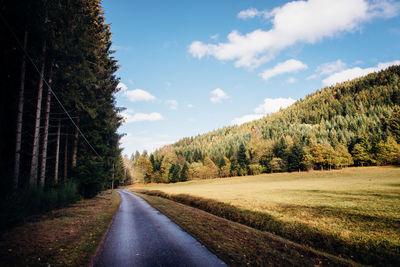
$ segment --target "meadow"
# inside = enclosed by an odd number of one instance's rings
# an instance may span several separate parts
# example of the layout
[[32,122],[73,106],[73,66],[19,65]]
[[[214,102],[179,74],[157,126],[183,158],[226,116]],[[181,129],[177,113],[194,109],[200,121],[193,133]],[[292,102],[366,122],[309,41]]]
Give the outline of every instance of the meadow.
[[[400,168],[392,167],[366,167],[362,168],[347,168],[342,170],[268,174],[264,175],[191,181],[185,183],[148,185],[138,188],[148,190],[158,190],[168,194],[171,199],[193,206],[197,206],[217,215],[221,215],[230,209],[237,210],[228,215],[222,217],[233,217],[240,222],[259,229],[272,232],[289,239],[337,255],[341,255],[365,264],[386,265],[396,265],[400,260]],[[207,199],[216,203],[205,205],[200,203],[202,199]],[[218,202],[226,206],[222,208],[210,208]],[[237,216],[232,213],[244,213],[246,215]],[[186,200],[192,197],[199,199]],[[259,224],[257,220],[265,220]]]

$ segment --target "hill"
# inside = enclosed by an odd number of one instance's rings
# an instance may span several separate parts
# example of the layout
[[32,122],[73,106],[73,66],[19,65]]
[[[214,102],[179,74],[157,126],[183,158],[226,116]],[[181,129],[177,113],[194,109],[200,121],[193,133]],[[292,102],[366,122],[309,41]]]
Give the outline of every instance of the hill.
[[289,107],[278,112],[239,126],[226,127],[195,137],[184,138],[173,144],[160,148],[148,157],[144,155],[138,155],[134,158],[136,176],[146,182],[173,182],[196,178],[204,178],[223,177],[271,172],[308,170],[316,168],[321,169],[329,169],[351,166],[399,164],[400,159],[400,66],[393,66],[388,69],[330,87],[323,88],[299,100]]

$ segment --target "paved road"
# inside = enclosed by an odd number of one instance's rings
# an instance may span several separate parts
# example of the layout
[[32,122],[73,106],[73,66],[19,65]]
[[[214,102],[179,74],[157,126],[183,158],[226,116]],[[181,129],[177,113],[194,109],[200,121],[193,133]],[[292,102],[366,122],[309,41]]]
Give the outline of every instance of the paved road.
[[119,191],[122,201],[105,238],[95,257],[93,266],[119,266],[117,267],[129,266],[226,266],[226,264],[209,251],[197,241],[178,226],[156,210],[141,198],[125,191]]

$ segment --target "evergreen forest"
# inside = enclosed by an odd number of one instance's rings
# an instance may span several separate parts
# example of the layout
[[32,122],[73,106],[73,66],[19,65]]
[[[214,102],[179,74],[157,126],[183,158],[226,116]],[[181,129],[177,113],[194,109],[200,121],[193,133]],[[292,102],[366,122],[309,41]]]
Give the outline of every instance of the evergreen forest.
[[117,61],[112,57],[110,27],[105,23],[100,0],[66,0],[8,1],[0,1],[0,27],[2,39],[0,52],[3,64],[1,83],[1,117],[0,170],[1,180],[0,191],[2,216],[11,217],[0,221],[7,223],[20,220],[22,216],[40,212],[75,201],[81,197],[92,197],[102,190],[124,183],[124,170],[119,143],[120,135],[116,132],[122,121],[118,113],[121,109],[116,106],[114,95],[118,90],[118,79],[115,74],[118,68]]
[[196,179],[250,175],[256,175],[261,173],[302,171],[315,169],[322,170],[343,168],[349,166],[379,166],[400,163],[400,66],[392,66],[386,70],[319,90],[296,102],[291,106],[257,120],[238,126],[225,127],[202,135],[184,138],[173,144],[162,147],[150,155],[146,151],[142,154],[136,152],[128,161],[134,169],[133,175],[138,180],[144,182],[175,182]]

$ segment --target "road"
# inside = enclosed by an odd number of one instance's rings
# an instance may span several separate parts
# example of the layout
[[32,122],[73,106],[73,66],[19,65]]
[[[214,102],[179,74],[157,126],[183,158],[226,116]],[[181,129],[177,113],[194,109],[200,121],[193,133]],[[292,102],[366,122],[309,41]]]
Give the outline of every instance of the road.
[[141,198],[131,193],[124,191],[119,191],[121,198],[121,204],[105,237],[93,260],[93,266],[116,266],[120,267],[127,266],[214,266],[227,266],[224,262],[217,257],[204,247],[200,243],[161,213],[156,210]]

